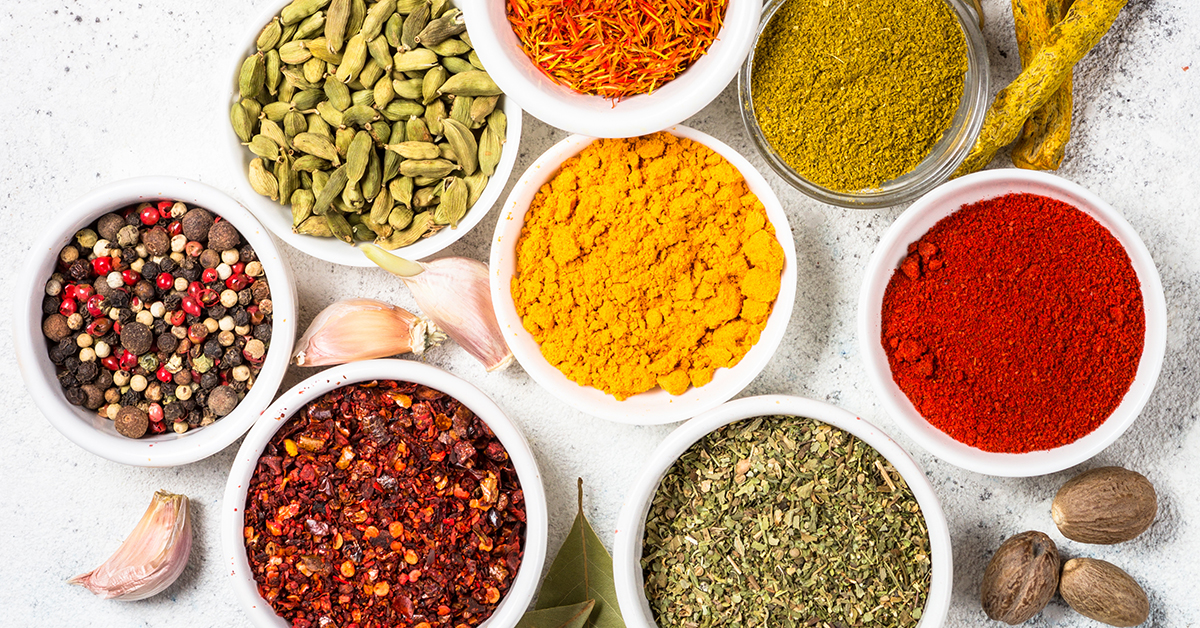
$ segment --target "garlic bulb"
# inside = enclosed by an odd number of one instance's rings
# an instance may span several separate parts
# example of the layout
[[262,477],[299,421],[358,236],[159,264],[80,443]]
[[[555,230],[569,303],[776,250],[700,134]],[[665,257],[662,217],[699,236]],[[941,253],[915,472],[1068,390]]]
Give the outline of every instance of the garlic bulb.
[[425,263],[408,261],[391,254],[375,245],[365,244],[361,246],[366,256],[379,266],[400,277],[409,288],[421,310],[471,355],[481,362],[489,372],[507,367],[513,361],[513,356],[503,338],[493,309],[488,280],[488,267],[479,261],[458,257],[444,258]]
[[408,353],[420,355],[430,346],[440,343],[445,337],[433,323],[396,306],[371,299],[359,298],[339,301],[328,306],[316,317],[298,343],[293,358],[295,365],[310,367],[331,365]]
[[176,580],[186,567],[192,544],[192,534],[187,497],[159,490],[138,524],[115,553],[99,567],[89,572],[70,578],[67,582],[82,586],[103,598],[130,601],[145,599],[164,590]]

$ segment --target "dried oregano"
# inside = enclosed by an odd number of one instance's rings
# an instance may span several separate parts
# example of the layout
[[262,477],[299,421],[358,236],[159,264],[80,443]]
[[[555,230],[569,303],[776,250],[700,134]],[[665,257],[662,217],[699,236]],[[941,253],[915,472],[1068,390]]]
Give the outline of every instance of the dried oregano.
[[874,449],[844,431],[808,418],[776,416],[742,420],[714,431],[688,449],[663,477],[647,517],[642,563],[646,593],[658,623],[661,627],[750,626],[869,626],[883,628],[916,625],[922,614],[930,583],[929,537],[919,506],[900,474]]

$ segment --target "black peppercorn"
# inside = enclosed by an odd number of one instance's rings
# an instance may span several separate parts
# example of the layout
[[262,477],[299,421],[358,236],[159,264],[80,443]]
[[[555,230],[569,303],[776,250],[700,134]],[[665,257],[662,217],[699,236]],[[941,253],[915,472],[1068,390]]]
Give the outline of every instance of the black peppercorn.
[[165,334],[169,334],[170,328],[171,326],[164,320],[160,318],[155,320],[152,326],[152,331],[157,337]]
[[167,382],[161,383],[161,390],[164,396],[174,396],[177,386],[172,380]]
[[86,395],[80,387],[76,386],[71,386],[64,390],[65,397],[70,404],[78,406],[83,405],[86,400]]
[[129,214],[130,215],[124,217],[125,224],[130,226],[141,227],[140,216],[140,212],[134,211]]
[[143,400],[141,394],[131,389],[121,395],[121,405],[126,406],[134,406]]
[[243,290],[238,293],[238,303],[243,306],[249,306],[253,301],[253,295],[250,289],[246,289],[248,290]]
[[121,309],[119,312],[119,320],[123,326],[127,325],[135,320],[136,314],[132,310],[128,309]]
[[254,327],[253,332],[253,337],[265,343],[270,343],[272,327],[269,324],[263,323]]
[[163,414],[165,422],[174,422],[184,416],[183,410],[180,404],[176,402],[177,403],[168,403],[163,406]]
[[173,292],[166,295],[163,299],[163,303],[166,311],[173,312],[180,309],[182,301],[182,294],[178,292]]
[[74,353],[64,351],[58,346],[56,345],[50,348],[49,353],[50,360],[57,365],[62,365],[67,357]]
[[241,365],[243,361],[243,359],[240,351],[233,347],[231,347],[226,350],[224,355],[220,362],[220,368],[230,368]]
[[42,314],[47,315],[57,312],[60,306],[60,299],[56,297],[47,296],[43,297],[42,306]]
[[72,355],[72,356],[67,357],[64,363],[65,368],[73,373],[77,372],[78,368],[82,363],[76,356]]
[[193,263],[190,259],[184,261],[185,267],[181,268],[179,272],[187,281],[192,282],[199,280],[203,269],[197,264]]
[[203,374],[201,378],[201,387],[206,390],[210,390],[216,387],[220,382],[219,376],[214,372],[210,370],[210,371]]
[[103,391],[113,387],[113,381],[112,372],[106,369],[100,369],[97,377],[94,383]]
[[105,305],[111,308],[124,308],[129,306],[130,302],[129,295],[122,290],[116,290],[111,295],[106,298]]
[[80,386],[78,380],[71,371],[64,370],[64,371],[59,372],[57,376],[60,384],[63,388],[71,388]]
[[195,427],[199,426],[203,419],[203,413],[198,410],[193,410],[188,414],[187,418],[187,422],[190,427]]
[[223,354],[224,350],[215,337],[214,337],[207,340],[204,345],[204,355],[216,361]]
[[208,316],[216,320],[220,320],[222,318],[226,315],[226,308],[223,306],[221,306],[218,301],[218,304],[208,307]]
[[99,374],[99,367],[95,361],[91,361],[87,362],[83,362],[75,370],[76,377],[82,382],[87,383],[93,382]]
[[230,309],[229,312],[233,319],[236,326],[244,326],[250,324],[250,319],[249,315],[243,306],[239,305]]
[[173,273],[178,269],[178,265],[175,260],[169,257],[165,257],[158,264],[160,272]]
[[239,249],[239,260],[241,263],[248,264],[254,261],[258,261],[259,259],[253,248],[247,244]]
[[161,351],[167,353],[173,353],[178,346],[180,340],[170,333],[158,334],[157,341],[157,348]]
[[67,270],[67,275],[76,283],[84,282],[88,280],[92,268],[90,263],[85,258],[78,258],[71,263]]

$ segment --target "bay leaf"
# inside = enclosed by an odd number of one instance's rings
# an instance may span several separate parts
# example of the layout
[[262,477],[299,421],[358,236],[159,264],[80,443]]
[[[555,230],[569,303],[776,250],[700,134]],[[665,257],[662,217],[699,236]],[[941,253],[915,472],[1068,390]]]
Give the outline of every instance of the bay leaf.
[[611,556],[599,539],[584,515],[582,504],[582,479],[578,480],[578,514],[568,535],[544,579],[536,606],[537,610],[580,604],[589,600],[595,600],[595,607],[584,625],[588,628],[625,628],[616,597]]
[[582,603],[530,611],[526,612],[518,623],[516,628],[585,628],[595,605],[595,600],[588,600]]

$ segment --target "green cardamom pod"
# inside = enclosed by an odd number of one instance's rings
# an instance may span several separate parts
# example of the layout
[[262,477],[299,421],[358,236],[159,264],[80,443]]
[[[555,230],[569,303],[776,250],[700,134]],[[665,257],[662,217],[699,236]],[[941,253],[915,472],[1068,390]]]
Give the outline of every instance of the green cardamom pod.
[[334,144],[338,154],[344,158],[347,154],[349,147],[357,132],[357,129],[349,128],[340,128],[335,131]]
[[343,215],[339,212],[329,212],[324,215],[330,231],[333,236],[348,243],[353,243],[353,234],[350,226]]
[[359,182],[365,173],[373,146],[372,137],[365,131],[358,131],[354,136],[347,150],[346,164],[348,180],[351,184]]
[[386,107],[396,96],[393,85],[393,81],[385,76],[374,84],[373,90],[373,98],[376,105],[382,108]]
[[418,187],[422,187],[437,186],[438,193],[440,194],[440,184],[442,183],[443,177],[418,176],[414,178],[414,185]]
[[[376,144],[381,145],[387,144],[392,134],[393,127],[385,120],[380,119],[370,122],[364,126],[365,130],[369,133]],[[404,128],[397,125],[398,128]]]
[[340,65],[343,61],[343,54],[337,53],[331,53],[328,48],[328,43],[325,37],[324,36],[309,40],[306,40],[306,45],[310,53],[315,57],[334,65]]
[[262,30],[256,40],[256,47],[259,52],[264,52],[274,48],[279,44],[282,34],[282,26],[278,18],[273,18]]
[[[319,196],[321,192],[330,180],[333,171],[313,171],[311,174],[311,188],[315,195]],[[314,203],[314,213],[318,213],[315,210],[315,200]],[[340,189],[338,193],[340,195]]]
[[422,42],[423,46],[432,50],[442,57],[456,57],[470,52],[471,48],[464,42],[460,39],[455,38],[451,39],[447,39],[437,44],[431,44],[427,42]]
[[448,142],[444,142],[437,144],[439,151],[439,157],[453,162],[458,163],[458,157]]
[[453,117],[449,117],[443,120],[445,138],[458,157],[458,163],[462,170],[465,177],[474,173],[478,167],[478,146],[472,131],[465,125]]
[[400,72],[414,72],[419,71],[423,72],[438,65],[438,55],[434,51],[427,49],[421,48],[396,53],[393,58],[393,70]]
[[380,35],[385,24],[390,17],[395,14],[396,6],[396,0],[380,0],[368,9],[366,17],[363,22],[362,27],[362,33],[366,39],[371,40]]
[[435,99],[439,97],[438,90],[449,76],[449,72],[440,65],[435,65],[426,72],[422,80],[422,101],[426,106]]
[[411,208],[413,201],[413,194],[415,187],[414,179],[411,177],[397,177],[390,181],[388,187],[389,192],[395,204]]
[[260,133],[271,140],[282,149],[291,149],[292,145],[282,129],[277,123],[269,119],[260,120]]
[[416,43],[427,47],[439,44],[466,31],[466,26],[460,10],[456,8],[448,10],[442,16],[432,20],[413,38]]
[[348,176],[346,166],[343,165],[334,170],[325,184],[317,193],[313,210],[315,214],[322,215],[326,214],[332,205],[334,198],[339,197],[343,191],[348,182]]
[[408,79],[404,80],[392,80],[393,90],[398,97],[418,101],[422,100],[422,93],[423,79]]
[[354,214],[357,210],[346,202],[343,197],[346,192],[343,188],[343,193],[333,200],[330,211],[326,212],[329,214],[337,212],[343,215],[349,215]]
[[443,129],[442,120],[447,117],[447,113],[445,103],[443,99],[437,99],[425,107],[424,121],[429,133],[435,136],[439,136],[443,135]]
[[327,12],[324,29],[324,34],[328,51],[333,54],[340,52],[345,42],[346,30],[350,15],[350,0],[331,0]]
[[379,234],[364,222],[359,224],[351,224],[353,239],[358,242],[370,242],[376,239]]
[[336,147],[328,138],[309,132],[296,135],[292,140],[294,148],[298,151],[324,159],[336,165],[341,163]]
[[389,72],[373,58],[367,58],[365,65],[359,75],[357,89],[361,90],[365,90],[372,86]]
[[375,104],[373,89],[360,89],[351,93],[351,99],[352,105],[365,105],[371,107]]
[[488,97],[477,97],[472,101],[469,113],[472,128],[477,128],[484,123],[489,115],[494,111],[500,96],[490,96]]
[[384,35],[390,48],[398,49],[401,47],[400,36],[404,18],[398,11],[389,18],[384,28]]
[[479,58],[476,50],[471,50],[467,57],[469,64],[474,67],[482,71],[486,71],[486,69]]
[[292,169],[291,161],[288,155],[285,154],[280,156],[274,167],[274,175],[278,183],[279,193],[279,197],[282,203],[286,204],[296,190],[300,188],[300,179],[297,171]]
[[475,70],[453,74],[441,87],[439,92],[443,94],[449,94],[457,96],[491,96],[503,94],[500,89],[486,72]]
[[397,0],[396,11],[402,15],[406,15],[417,9],[419,7],[428,3],[428,0]]
[[501,156],[503,140],[493,125],[487,125],[480,136],[478,147],[478,162],[480,171],[489,176],[494,174]]
[[406,122],[406,139],[409,141],[414,141],[433,142],[433,137],[427,127],[423,118],[415,116],[410,116]]
[[285,26],[283,28],[280,39],[279,44],[282,44],[292,40],[300,25],[299,23],[293,23],[293,24]]
[[285,77],[279,86],[276,96],[279,102],[291,102],[296,90],[295,84]]
[[368,165],[361,182],[361,188],[364,198],[369,202],[374,200],[380,193],[384,189],[382,177],[382,161],[378,152],[373,145],[369,153],[369,158]]
[[261,113],[269,120],[276,122],[281,122],[288,112],[292,111],[294,107],[291,103],[283,102],[272,102],[264,106]]
[[[308,90],[316,87],[319,85],[310,82],[304,72],[304,66],[289,65],[285,65],[280,69],[283,76],[283,87],[291,86],[300,90]],[[323,68],[325,63],[317,60]],[[320,81],[320,75],[317,80]]]
[[240,70],[238,83],[240,95],[244,98],[253,98],[263,89],[265,80],[265,56],[261,53],[257,53],[248,57],[243,63]]
[[465,127],[469,129],[473,123],[470,114],[470,109],[474,99],[469,96],[459,96],[452,99],[449,117],[456,120]]
[[466,184],[459,177],[448,177],[444,180],[443,189],[439,203],[434,211],[434,220],[436,224],[449,224],[453,230],[457,227],[458,223],[466,214],[468,207],[467,203],[469,194]]
[[467,202],[468,208],[473,207],[482,195],[489,181],[489,176],[485,174],[481,170],[463,179],[468,189],[468,200]]
[[230,116],[231,126],[242,143],[248,143],[254,132],[254,121],[248,114],[245,107],[239,102],[234,102],[230,111]]
[[331,77],[327,77],[324,82],[323,90],[328,101],[333,107],[342,112],[346,111],[352,104],[349,89],[346,84]]
[[391,102],[380,112],[384,118],[394,122],[406,119],[411,116],[419,116],[426,112],[426,108],[418,102],[406,99],[396,99]]
[[307,122],[304,115],[297,111],[291,109],[285,116],[283,120],[283,128],[286,136],[289,140],[298,134],[307,131]]
[[453,7],[450,0],[431,0],[430,19],[435,19],[440,17],[449,9]]
[[436,186],[427,186],[416,189],[413,194],[412,204],[414,209],[429,208],[437,204],[441,189],[440,185]]
[[308,45],[308,40],[294,40],[283,45],[278,49],[278,53],[283,63],[290,65],[297,65],[302,64],[310,60],[313,56]]
[[298,24],[292,40],[307,40],[318,34],[323,32],[325,20],[325,15],[323,11],[318,11]]
[[313,86],[323,83],[325,71],[325,62],[314,57],[303,63],[301,69],[301,75],[306,83]]
[[275,201],[279,199],[279,190],[278,183],[274,175],[266,169],[264,162],[262,158],[256,158],[250,162],[248,179],[251,186],[254,191],[263,196]]
[[453,162],[439,159],[419,160],[408,159],[400,163],[400,174],[406,176],[439,178],[444,177],[458,168]]
[[254,136],[248,146],[250,152],[263,159],[274,161],[279,158],[279,148],[277,144],[262,134]]
[[367,14],[366,0],[351,0],[351,8],[350,17],[347,27],[347,35],[352,36],[360,34]]
[[333,104],[326,100],[317,104],[316,111],[329,126],[339,128],[344,126],[343,117],[343,113],[333,106]]
[[311,190],[302,189],[298,189],[290,196],[293,230],[311,216],[315,197]]
[[463,74],[464,73],[478,71],[476,67],[469,62],[459,57],[445,57],[441,59],[441,64],[453,75]]
[[281,71],[282,65],[281,59],[278,50],[271,49],[265,55],[265,82],[269,94],[273,95],[277,94],[283,76]]
[[374,222],[368,217],[363,217],[363,224],[373,232],[378,238],[387,238],[393,233],[394,229],[389,225],[385,221],[381,223]]
[[433,159],[437,159],[439,155],[438,147],[433,143],[418,141],[407,141],[394,144],[385,145],[385,149],[396,152],[406,159],[426,160]]
[[343,117],[343,124],[348,127],[354,126],[361,127],[367,123],[379,118],[380,114],[372,107],[368,105],[355,105],[346,110]]
[[262,104],[254,98],[242,98],[239,102],[245,110],[248,117],[252,120],[258,119],[262,110]]
[[431,6],[426,2],[419,5],[408,14],[403,23],[400,35],[400,40],[401,46],[397,47],[401,52],[415,50],[418,45],[414,38],[425,28],[430,18]]
[[368,44],[367,48],[370,56],[384,71],[385,75],[390,72],[393,62],[391,49],[384,35],[377,35],[374,39],[368,40]]
[[292,169],[303,172],[311,172],[327,170],[331,167],[330,162],[319,157],[312,155],[305,154],[298,157],[293,163]]
[[394,181],[399,174],[399,165],[403,160],[401,156],[394,152],[385,150],[382,157],[383,163],[383,168],[382,181],[389,183]]
[[388,218],[394,205],[390,192],[385,186],[373,200],[371,209],[369,213],[369,221],[378,224],[387,224]]
[[354,36],[347,42],[345,53],[335,75],[337,80],[348,83],[355,79],[366,65],[367,57],[366,40],[359,34]]
[[326,99],[323,90],[315,89],[306,89],[297,93],[292,99],[292,103],[297,110],[305,112],[313,111],[317,104]]
[[506,137],[507,129],[507,117],[503,110],[496,109],[488,116],[487,125],[495,131],[502,140]]
[[391,236],[385,239],[377,239],[376,244],[386,250],[393,250],[413,244],[426,234],[434,225],[432,212],[423,212],[413,217],[408,227],[402,230],[395,230]]
[[406,206],[398,205],[394,205],[386,219],[387,224],[394,229],[405,229],[410,225],[414,216],[413,210]]
[[294,0],[282,9],[280,16],[283,25],[287,26],[298,22],[322,9],[329,4],[330,0]]
[[332,237],[332,232],[328,226],[328,222],[325,216],[317,215],[313,215],[304,220],[301,224],[294,228],[294,231],[299,234],[320,237]]
[[361,182],[350,182],[344,187],[341,197],[342,202],[350,211],[343,210],[339,205],[338,209],[347,213],[353,213],[365,207],[366,200],[361,190]]
[[306,116],[308,127],[307,132],[316,135],[320,136],[332,141],[333,137],[331,129],[319,113],[313,113]]

